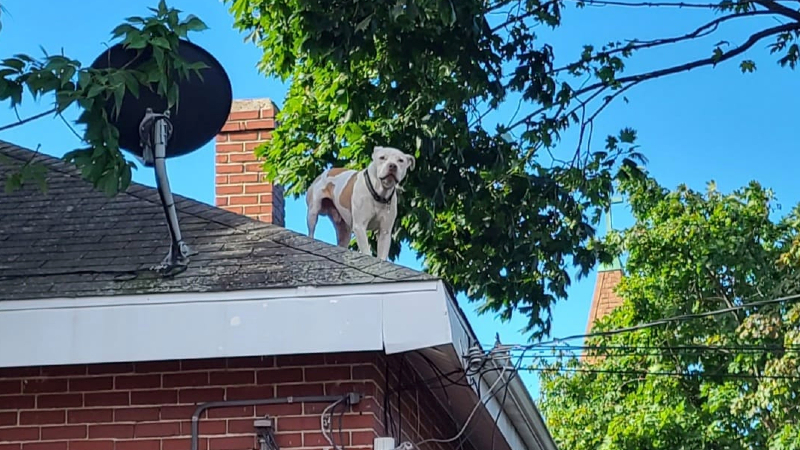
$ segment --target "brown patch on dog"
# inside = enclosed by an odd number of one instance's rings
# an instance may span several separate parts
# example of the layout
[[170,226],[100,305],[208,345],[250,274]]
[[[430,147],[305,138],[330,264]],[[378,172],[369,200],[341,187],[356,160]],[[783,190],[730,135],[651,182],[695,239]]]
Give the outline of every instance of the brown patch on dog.
[[346,210],[352,211],[352,197],[354,185],[359,173],[360,172],[356,172],[349,178],[339,197],[339,202]]
[[328,172],[328,177],[334,177],[346,171],[350,170],[352,169],[342,168],[330,168]]

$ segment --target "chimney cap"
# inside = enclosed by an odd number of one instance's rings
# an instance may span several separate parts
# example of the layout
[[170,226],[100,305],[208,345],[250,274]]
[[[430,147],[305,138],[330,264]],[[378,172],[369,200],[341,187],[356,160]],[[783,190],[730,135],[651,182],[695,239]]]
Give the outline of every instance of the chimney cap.
[[231,112],[248,111],[255,111],[267,109],[278,109],[276,104],[269,98],[264,98],[242,99],[236,99],[232,101]]

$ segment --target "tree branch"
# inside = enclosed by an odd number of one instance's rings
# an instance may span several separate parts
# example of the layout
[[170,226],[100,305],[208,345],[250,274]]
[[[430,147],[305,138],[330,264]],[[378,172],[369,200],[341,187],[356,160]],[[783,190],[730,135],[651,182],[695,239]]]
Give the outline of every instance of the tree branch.
[[768,10],[794,20],[800,23],[800,12],[783,5],[773,0],[752,0],[752,2],[761,6]]
[[712,9],[720,7],[718,3],[697,3],[675,2],[631,2],[608,0],[575,0],[576,3],[583,3],[590,6],[610,6],[633,7],[671,7],[684,8],[707,9]]
[[24,119],[18,120],[18,122],[10,124],[0,127],[0,131],[2,131],[26,124],[27,123],[46,116],[56,112],[57,108],[52,109]]
[[[616,84],[621,85],[628,83],[637,83],[695,69],[701,67],[718,64],[744,53],[761,40],[767,37],[789,31],[800,30],[800,23],[790,23],[766,29],[753,34],[741,45],[725,53],[718,57],[713,56],[666,68],[645,73],[623,77],[614,80]],[[573,92],[572,96],[573,98],[597,89],[609,87],[607,82],[598,82]],[[531,120],[531,118],[550,108],[551,107],[543,107],[532,113],[507,128],[512,129]]]

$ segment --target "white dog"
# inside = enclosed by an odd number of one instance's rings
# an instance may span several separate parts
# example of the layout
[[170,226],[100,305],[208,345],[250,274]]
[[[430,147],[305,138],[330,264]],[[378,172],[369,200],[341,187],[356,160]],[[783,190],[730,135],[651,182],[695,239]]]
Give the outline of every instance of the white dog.
[[306,195],[308,210],[307,221],[309,236],[313,238],[318,216],[323,215],[330,217],[336,230],[338,245],[344,247],[349,245],[351,233],[355,235],[360,252],[372,255],[372,250],[367,237],[367,230],[378,230],[377,257],[387,261],[393,228],[397,213],[397,205],[396,190],[408,171],[415,168],[415,158],[395,148],[387,147],[375,147],[372,157],[372,161],[366,169],[359,171],[331,167],[314,180]]

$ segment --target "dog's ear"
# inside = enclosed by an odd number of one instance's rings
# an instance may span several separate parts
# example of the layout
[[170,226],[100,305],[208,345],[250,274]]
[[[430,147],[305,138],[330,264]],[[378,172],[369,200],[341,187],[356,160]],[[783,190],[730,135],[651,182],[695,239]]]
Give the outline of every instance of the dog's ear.
[[384,150],[384,147],[380,146],[375,146],[373,149],[372,158],[373,160],[377,158],[379,156],[378,154]]
[[414,170],[415,166],[416,160],[414,156],[409,154],[406,154],[406,156],[409,160],[409,165],[408,170]]

